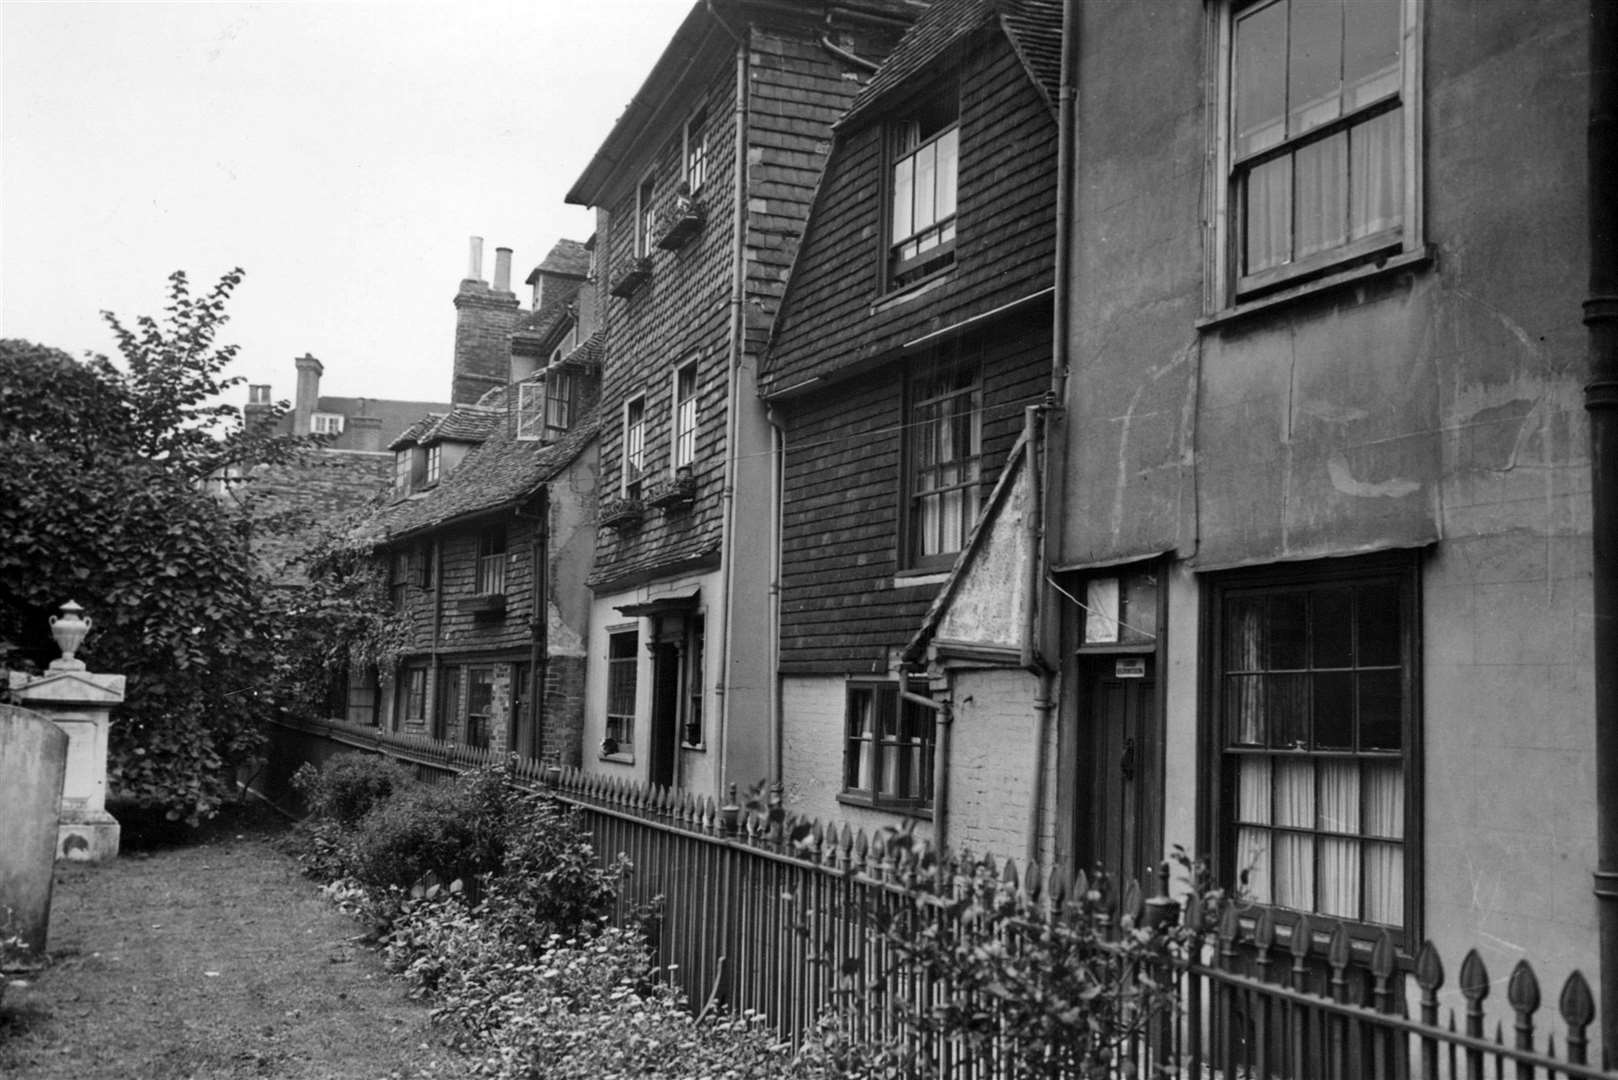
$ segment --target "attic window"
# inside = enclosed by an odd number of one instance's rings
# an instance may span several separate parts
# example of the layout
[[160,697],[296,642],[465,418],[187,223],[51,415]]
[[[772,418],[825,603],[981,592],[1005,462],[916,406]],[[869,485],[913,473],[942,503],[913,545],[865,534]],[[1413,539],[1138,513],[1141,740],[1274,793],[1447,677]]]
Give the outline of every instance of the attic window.
[[518,404],[517,437],[518,441],[537,441],[544,438],[544,418],[547,388],[545,380],[536,380],[518,384]]
[[341,435],[344,425],[344,418],[342,414],[332,413],[315,413],[312,417],[312,433],[319,435]]
[[426,449],[426,473],[424,481],[425,485],[430,486],[436,484],[440,478],[442,458],[442,444],[436,443]]
[[890,128],[891,185],[890,189],[888,275],[892,287],[902,287],[952,266],[955,260],[957,180],[959,150],[959,104],[957,91],[952,87],[913,110]]

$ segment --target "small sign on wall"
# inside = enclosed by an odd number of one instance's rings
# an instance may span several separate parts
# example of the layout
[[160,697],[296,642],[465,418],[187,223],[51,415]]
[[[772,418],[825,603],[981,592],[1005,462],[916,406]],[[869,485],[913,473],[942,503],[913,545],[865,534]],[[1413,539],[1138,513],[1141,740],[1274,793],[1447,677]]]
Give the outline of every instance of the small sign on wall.
[[1115,660],[1115,677],[1122,679],[1140,679],[1146,677],[1146,659],[1142,657],[1120,657]]

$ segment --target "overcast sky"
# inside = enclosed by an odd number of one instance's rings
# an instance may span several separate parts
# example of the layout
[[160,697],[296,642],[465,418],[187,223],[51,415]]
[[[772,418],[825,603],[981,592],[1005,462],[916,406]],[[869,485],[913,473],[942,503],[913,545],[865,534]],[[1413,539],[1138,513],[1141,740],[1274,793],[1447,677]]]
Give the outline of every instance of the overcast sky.
[[415,3],[28,3],[0,0],[0,330],[78,355],[116,352],[98,312],[106,308],[126,319],[161,312],[168,273],[184,268],[199,293],[234,265],[247,271],[222,338],[242,348],[235,372],[291,398],[295,357],[309,351],[324,362],[323,393],[426,401],[448,400],[455,289],[467,266],[468,236],[485,237],[485,278],[492,276],[495,246],[512,246],[516,288],[558,237],[588,238],[592,216],[562,201],[692,4],[689,0],[467,0]]

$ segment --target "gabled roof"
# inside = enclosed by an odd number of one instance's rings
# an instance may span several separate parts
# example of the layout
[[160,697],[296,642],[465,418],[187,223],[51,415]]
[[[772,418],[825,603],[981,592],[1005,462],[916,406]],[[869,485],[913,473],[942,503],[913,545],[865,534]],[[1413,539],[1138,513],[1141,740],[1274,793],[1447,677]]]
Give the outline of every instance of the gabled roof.
[[902,86],[979,29],[998,22],[1033,81],[1054,110],[1059,96],[1062,11],[1061,0],[939,0],[910,28],[891,55],[860,92],[837,127],[846,128],[878,102]]
[[412,423],[398,436],[387,445],[388,450],[396,451],[418,444],[425,433],[434,428],[446,413],[429,412]]
[[462,442],[482,442],[499,424],[503,417],[503,403],[499,409],[485,406],[481,404],[474,406],[456,405],[433,426],[418,437],[418,442],[423,446],[446,440]]
[[[463,460],[435,486],[420,496],[399,500],[380,508],[361,528],[361,533],[385,542],[436,527],[461,518],[471,518],[518,505],[564,471],[598,435],[599,417],[593,409],[564,437],[548,445],[530,441],[518,441],[505,424],[498,424],[483,443],[469,450]],[[482,399],[503,412],[508,392],[502,387]]]

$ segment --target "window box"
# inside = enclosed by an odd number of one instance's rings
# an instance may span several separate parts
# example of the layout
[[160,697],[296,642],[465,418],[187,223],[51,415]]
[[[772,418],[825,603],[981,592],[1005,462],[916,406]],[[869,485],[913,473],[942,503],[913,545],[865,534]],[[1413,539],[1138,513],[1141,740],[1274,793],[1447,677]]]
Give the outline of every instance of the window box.
[[656,245],[661,249],[675,251],[683,247],[702,229],[706,219],[705,208],[701,202],[685,194],[677,194],[672,204],[659,215],[656,231]]
[[682,467],[678,474],[652,490],[646,501],[648,505],[667,511],[687,508],[694,503],[696,492],[696,479],[688,467]]
[[653,271],[650,256],[641,256],[633,259],[619,271],[610,284],[609,292],[616,297],[625,298],[634,295],[650,278]]
[[480,617],[496,617],[504,615],[506,608],[506,598],[504,594],[484,594],[461,598],[456,606],[459,612]]
[[623,497],[610,500],[602,504],[599,517],[600,524],[606,528],[622,529],[636,526],[643,520],[645,513],[645,504],[639,498]]

